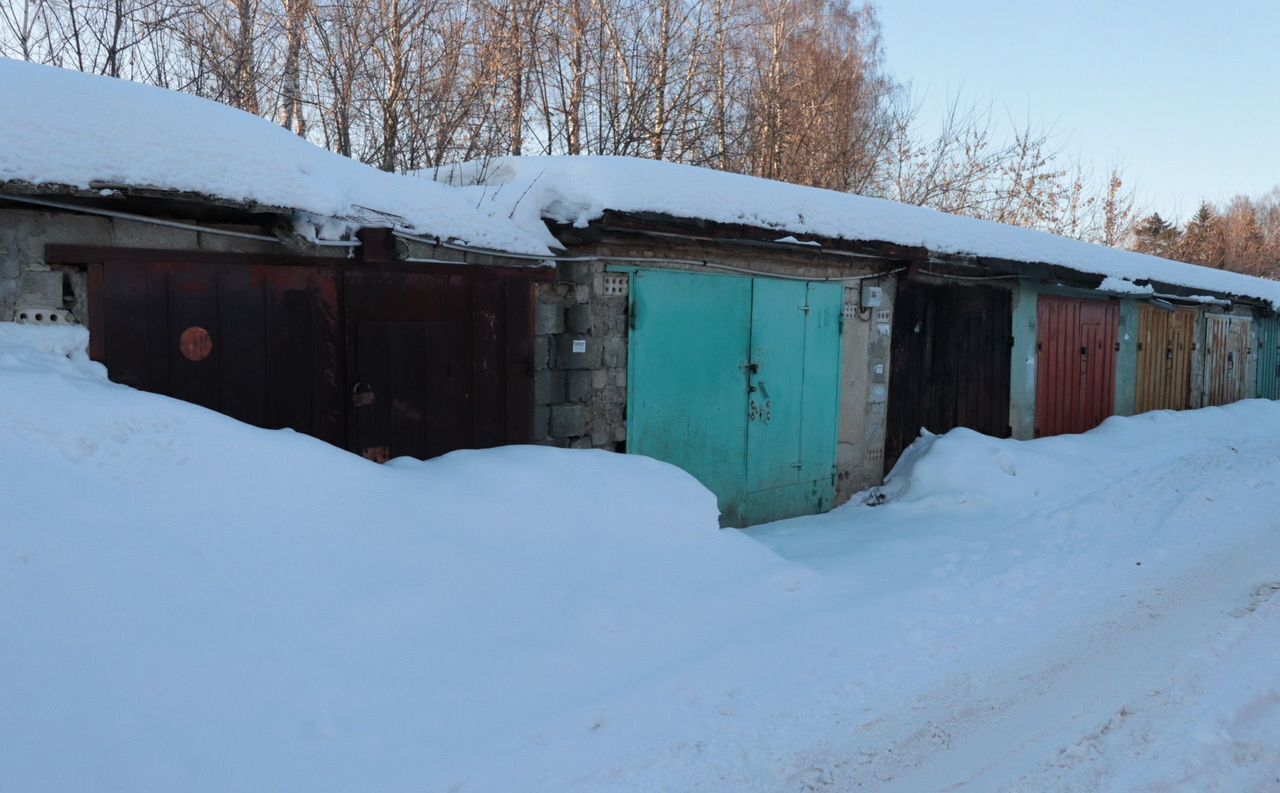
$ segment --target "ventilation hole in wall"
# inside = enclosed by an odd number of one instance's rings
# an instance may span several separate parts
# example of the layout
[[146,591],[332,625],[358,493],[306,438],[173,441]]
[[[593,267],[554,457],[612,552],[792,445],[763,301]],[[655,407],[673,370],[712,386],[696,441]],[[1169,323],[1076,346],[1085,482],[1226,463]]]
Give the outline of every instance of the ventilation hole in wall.
[[605,273],[603,280],[603,291],[605,296],[626,296],[628,291],[628,274],[624,273]]
[[75,304],[75,294],[74,285],[72,281],[72,276],[70,271],[64,271],[62,285],[62,300],[64,308],[73,308]]
[[35,319],[38,323],[39,322],[44,320],[44,316],[42,313],[38,313],[35,315]]
[[19,315],[20,320],[27,320],[28,318],[28,314],[24,312]]
[[58,320],[58,315],[56,314],[50,314],[49,319],[52,322],[57,322]]

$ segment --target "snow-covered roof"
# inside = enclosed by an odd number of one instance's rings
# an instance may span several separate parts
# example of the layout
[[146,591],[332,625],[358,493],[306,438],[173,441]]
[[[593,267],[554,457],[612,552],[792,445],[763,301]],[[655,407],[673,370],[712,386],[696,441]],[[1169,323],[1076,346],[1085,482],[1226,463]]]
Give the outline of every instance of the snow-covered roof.
[[935,254],[954,254],[1067,267],[1080,272],[1105,276],[1110,291],[1139,293],[1151,290],[1136,284],[1150,280],[1203,291],[1264,300],[1280,308],[1280,282],[1170,260],[1084,242],[1029,229],[973,219],[891,201],[807,187],[673,163],[620,157],[512,157],[454,165],[436,177],[473,192],[479,208],[501,217],[509,217],[550,247],[559,247],[542,219],[584,226],[607,211],[660,213],[678,218],[751,226],[800,236],[923,247]]
[[0,185],[14,182],[88,189],[103,186],[195,193],[215,199],[293,212],[301,230],[313,225],[321,236],[335,237],[361,225],[395,226],[410,232],[514,253],[547,254],[545,246],[504,217],[489,217],[475,209],[460,192],[422,178],[390,174],[320,148],[266,120],[215,102],[165,89],[0,58]]

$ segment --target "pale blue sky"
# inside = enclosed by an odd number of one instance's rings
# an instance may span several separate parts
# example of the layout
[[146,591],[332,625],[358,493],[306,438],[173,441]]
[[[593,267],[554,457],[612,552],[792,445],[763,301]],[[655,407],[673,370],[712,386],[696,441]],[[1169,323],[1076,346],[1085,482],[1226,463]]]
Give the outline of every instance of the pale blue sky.
[[1240,192],[1257,195],[1280,183],[1280,0],[1220,0],[1216,3],[1184,0],[1078,0],[1071,2],[968,0],[875,0],[882,24],[888,71],[910,85],[925,118],[939,118],[949,97],[995,102],[997,112],[1045,124],[1060,132],[1068,154],[1092,163],[1100,174],[1113,162],[1122,163],[1143,207],[1185,220],[1203,197],[1218,201]]

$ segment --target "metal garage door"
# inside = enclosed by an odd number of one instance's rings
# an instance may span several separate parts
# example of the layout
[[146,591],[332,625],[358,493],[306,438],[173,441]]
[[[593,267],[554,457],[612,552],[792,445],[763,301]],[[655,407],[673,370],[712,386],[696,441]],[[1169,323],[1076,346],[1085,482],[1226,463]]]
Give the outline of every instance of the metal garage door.
[[668,461],[690,472],[717,495],[724,525],[744,526],[832,507],[838,405],[840,316],[843,296],[841,285],[639,269],[632,275],[628,389],[628,451]]
[[1257,397],[1275,400],[1280,398],[1280,318],[1274,317],[1256,318],[1258,368],[1257,373]]
[[532,278],[540,274],[515,268],[420,266],[380,269],[337,261],[306,265],[263,257],[106,250],[90,266],[91,352],[118,382],[203,405],[259,427],[295,429],[379,461],[398,456],[427,458],[457,449],[530,442],[532,432]]
[[288,427],[341,446],[346,446],[345,391],[343,380],[343,340],[340,282],[333,268],[287,265],[268,267],[203,261],[159,260],[141,257],[115,258],[90,267],[91,354],[106,366],[113,381],[191,402],[268,429]]
[[1140,413],[1155,410],[1182,410],[1190,407],[1191,365],[1196,313],[1194,309],[1182,308],[1171,310],[1142,304],[1139,308],[1139,340],[1138,344],[1135,412]]
[[1249,369],[1254,365],[1252,358],[1252,321],[1246,317],[1215,314],[1206,315],[1204,358],[1203,404],[1207,406],[1228,404],[1249,397]]
[[1038,338],[1036,416],[1036,435],[1041,436],[1084,432],[1098,425],[1114,412],[1116,352],[1119,312],[1117,302],[1046,296],[1039,296],[1037,318]]
[[984,287],[906,282],[900,285],[894,312],[885,468],[890,470],[904,449],[918,437],[921,427],[938,434],[960,426],[997,437],[1009,437],[1011,296],[1008,290]]

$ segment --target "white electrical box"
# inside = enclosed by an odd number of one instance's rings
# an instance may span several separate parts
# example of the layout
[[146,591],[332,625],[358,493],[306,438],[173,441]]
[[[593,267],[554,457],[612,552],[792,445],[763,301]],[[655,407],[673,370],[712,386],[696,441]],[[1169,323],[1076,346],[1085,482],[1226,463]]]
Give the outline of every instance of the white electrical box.
[[883,297],[883,290],[881,287],[868,285],[862,287],[860,308],[866,309],[879,307],[882,303]]

